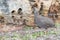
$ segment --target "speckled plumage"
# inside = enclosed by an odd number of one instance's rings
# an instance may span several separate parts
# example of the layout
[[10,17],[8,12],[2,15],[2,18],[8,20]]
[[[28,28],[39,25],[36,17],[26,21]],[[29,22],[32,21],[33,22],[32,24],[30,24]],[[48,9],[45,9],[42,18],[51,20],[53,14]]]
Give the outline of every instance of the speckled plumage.
[[55,27],[55,24],[53,20],[47,17],[40,15],[39,14],[37,8],[34,8],[34,20],[36,25],[40,28],[46,28],[51,27]]

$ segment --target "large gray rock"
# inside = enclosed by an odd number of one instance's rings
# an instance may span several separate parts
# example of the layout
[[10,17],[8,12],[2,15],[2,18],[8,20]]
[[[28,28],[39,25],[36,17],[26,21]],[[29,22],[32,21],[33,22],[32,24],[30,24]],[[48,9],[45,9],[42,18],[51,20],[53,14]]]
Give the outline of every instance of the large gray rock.
[[12,11],[12,10],[16,10],[17,12],[18,8],[22,8],[23,13],[29,13],[27,14],[31,13],[31,7],[28,0],[0,0],[0,11],[4,12],[5,14]]
[[[31,7],[29,1],[30,0],[0,0],[0,15],[2,15],[6,18],[6,22],[9,21],[7,22],[12,22],[12,17],[11,19],[12,14],[11,16],[11,11],[14,10],[17,12],[18,9],[21,8],[22,8],[23,15],[25,19],[27,19],[27,15],[30,15],[32,11],[31,12]],[[8,14],[8,15],[7,16],[7,14]],[[6,16],[5,17],[5,15],[6,15]]]

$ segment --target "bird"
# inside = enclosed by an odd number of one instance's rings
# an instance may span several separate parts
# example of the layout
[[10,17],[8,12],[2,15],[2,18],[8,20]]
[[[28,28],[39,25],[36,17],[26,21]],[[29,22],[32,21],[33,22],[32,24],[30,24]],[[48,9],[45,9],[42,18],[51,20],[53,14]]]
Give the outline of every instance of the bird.
[[46,29],[50,27],[55,27],[55,25],[54,21],[50,18],[45,16],[39,15],[39,13],[36,7],[33,8],[34,12],[34,22],[37,26],[39,28],[45,28]]

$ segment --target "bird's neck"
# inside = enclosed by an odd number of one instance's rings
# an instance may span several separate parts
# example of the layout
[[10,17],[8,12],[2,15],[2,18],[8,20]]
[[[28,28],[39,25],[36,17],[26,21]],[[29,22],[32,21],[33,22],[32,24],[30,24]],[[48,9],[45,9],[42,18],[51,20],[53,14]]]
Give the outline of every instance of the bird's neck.
[[37,8],[34,7],[34,15],[37,16],[39,15],[39,13],[37,9]]

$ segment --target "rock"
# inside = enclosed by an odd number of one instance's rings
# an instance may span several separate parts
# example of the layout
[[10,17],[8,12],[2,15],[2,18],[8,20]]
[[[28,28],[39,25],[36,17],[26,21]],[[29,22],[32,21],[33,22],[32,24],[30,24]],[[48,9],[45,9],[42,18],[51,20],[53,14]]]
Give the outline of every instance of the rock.
[[30,15],[28,18],[28,21],[25,23],[29,26],[34,26],[35,25],[34,22],[34,15]]

